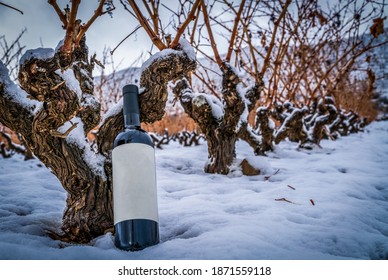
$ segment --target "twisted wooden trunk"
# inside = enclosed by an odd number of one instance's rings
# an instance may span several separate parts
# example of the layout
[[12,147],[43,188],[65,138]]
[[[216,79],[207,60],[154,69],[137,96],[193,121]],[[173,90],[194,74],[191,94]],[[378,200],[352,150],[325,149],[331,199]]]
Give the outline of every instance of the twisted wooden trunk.
[[245,113],[251,111],[260,97],[260,93],[262,89],[262,84],[258,82],[250,88],[237,88],[241,82],[240,79],[231,67],[225,62],[222,69],[223,74],[222,93],[222,97],[223,115],[220,117],[213,114],[212,106],[207,99],[200,95],[195,95],[190,88],[186,79],[181,80],[177,82],[174,88],[174,93],[179,99],[186,113],[196,122],[207,139],[208,149],[208,160],[205,166],[205,172],[209,173],[228,174],[231,166],[236,156],[235,149],[236,142],[239,138],[245,141],[257,152],[261,150],[262,143],[247,122],[248,115],[244,116]]
[[[123,129],[123,118],[121,109],[101,121],[100,105],[93,93],[93,80],[92,73],[94,62],[89,60],[85,37],[70,55],[63,55],[59,49],[55,54],[53,50],[42,50],[28,51],[22,60],[19,75],[20,90],[10,81],[4,65],[0,61],[0,123],[21,134],[25,142],[33,152],[52,172],[58,179],[67,193],[66,206],[63,216],[61,232],[51,233],[51,236],[68,242],[85,243],[113,228],[111,151],[114,137]],[[162,118],[167,99],[167,85],[168,81],[178,78],[195,69],[195,62],[182,51],[170,51],[168,54],[152,61],[142,74],[140,84],[144,91],[140,97],[142,122],[153,122]],[[87,133],[99,125],[99,132],[97,136],[97,148],[93,147],[87,138]]]

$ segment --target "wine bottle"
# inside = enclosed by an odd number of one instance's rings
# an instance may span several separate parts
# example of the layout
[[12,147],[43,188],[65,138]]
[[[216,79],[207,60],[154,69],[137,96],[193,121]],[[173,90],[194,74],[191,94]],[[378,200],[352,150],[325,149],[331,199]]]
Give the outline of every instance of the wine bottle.
[[138,86],[130,84],[123,87],[123,109],[125,130],[117,135],[114,141],[112,155],[113,183],[114,223],[115,227],[115,244],[119,249],[134,251],[141,250],[149,246],[156,245],[159,241],[158,209],[157,204],[156,177],[155,158],[154,144],[152,140],[145,130],[140,129],[140,113],[138,99]]

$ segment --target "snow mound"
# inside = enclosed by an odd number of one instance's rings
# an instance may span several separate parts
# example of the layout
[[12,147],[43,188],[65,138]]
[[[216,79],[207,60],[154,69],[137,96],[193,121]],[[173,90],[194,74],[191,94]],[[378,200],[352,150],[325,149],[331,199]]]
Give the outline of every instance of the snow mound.
[[168,48],[156,53],[156,54],[152,55],[149,59],[144,62],[141,68],[141,72],[142,72],[146,69],[155,61],[160,60],[172,54],[182,55],[182,53],[184,53],[192,60],[196,60],[196,58],[195,51],[187,40],[183,38],[182,37],[179,41],[180,46],[182,50],[176,50]]
[[27,61],[33,58],[39,59],[41,60],[45,60],[49,59],[53,57],[55,53],[54,49],[50,48],[38,48],[36,49],[30,49],[25,52],[21,58],[19,62],[20,65],[24,64]]
[[268,158],[263,156],[250,156],[245,158],[254,169],[260,170],[260,174],[263,175],[267,175],[275,173],[275,169],[273,169]]

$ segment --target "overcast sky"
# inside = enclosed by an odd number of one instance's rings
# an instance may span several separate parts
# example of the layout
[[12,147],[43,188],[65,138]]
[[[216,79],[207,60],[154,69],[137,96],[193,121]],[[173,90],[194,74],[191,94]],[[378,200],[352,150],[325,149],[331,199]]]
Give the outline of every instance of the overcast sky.
[[[4,0],[3,3],[9,4],[23,11],[23,15],[18,12],[0,5],[0,36],[5,34],[8,44],[12,42],[25,27],[27,31],[23,36],[21,42],[28,49],[38,48],[43,46],[49,48],[55,48],[60,40],[64,38],[65,31],[62,29],[60,20],[51,5],[47,4],[47,0]],[[125,37],[136,28],[137,23],[129,13],[125,11],[119,1],[115,1],[116,9],[113,13],[113,19],[107,14],[98,18],[87,32],[87,41],[89,48],[90,54],[96,52],[101,59],[104,47],[109,46],[113,48]],[[150,40],[141,28],[136,34],[132,36],[121,45],[114,55],[115,64],[121,63],[119,68],[124,68],[130,66],[142,53],[150,50],[152,45]],[[85,22],[89,19],[98,5],[98,0],[85,0],[81,2],[79,10],[78,18]],[[58,3],[61,8],[65,7],[68,2],[67,0],[58,0]]]

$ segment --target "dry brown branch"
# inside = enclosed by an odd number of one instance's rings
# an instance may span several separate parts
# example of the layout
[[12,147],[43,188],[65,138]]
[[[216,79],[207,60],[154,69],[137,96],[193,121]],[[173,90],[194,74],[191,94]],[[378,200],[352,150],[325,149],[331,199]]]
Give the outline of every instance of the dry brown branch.
[[[237,46],[235,51],[241,54],[241,46],[243,42],[247,44],[248,44],[249,48],[252,44],[252,47],[253,45],[250,39],[248,27],[249,22],[249,18],[247,16],[245,21],[239,20],[242,21],[243,33],[241,37],[240,38],[239,46]],[[215,17],[210,16],[210,19],[221,27],[228,33],[232,33],[232,29],[230,28],[224,23],[220,21]],[[265,58],[263,54],[260,52],[258,48],[254,47],[253,47],[248,51],[253,52],[252,56],[257,62],[256,57]],[[225,1],[225,3],[228,3],[228,7],[230,7],[230,9],[236,13],[236,12],[232,5]],[[259,2],[258,0],[257,5]],[[255,11],[257,10],[252,10]]]
[[23,15],[24,14],[22,10],[21,12],[21,10],[10,5],[6,4],[2,2],[0,2],[0,5],[2,5],[9,8],[19,12]]
[[153,6],[153,10],[152,12],[146,0],[142,0],[143,4],[145,7],[147,11],[150,16],[153,23],[154,29],[155,34],[159,34],[157,17],[157,13],[153,13],[155,12],[154,7],[154,0],[148,1],[152,3],[149,3]]
[[104,12],[103,7],[107,0],[100,0],[98,7],[95,11],[92,17],[88,20],[86,24],[81,25],[81,20],[77,19],[77,15],[81,0],[73,0],[71,3],[71,8],[67,7],[65,8],[65,12],[62,12],[58,5],[56,0],[49,0],[48,3],[53,7],[57,14],[61,22],[63,23],[63,27],[66,31],[66,33],[63,44],[61,48],[61,53],[66,59],[63,60],[63,67],[69,64],[71,59],[71,55],[75,48],[79,47],[79,45],[86,32],[99,16],[112,11],[114,7]]
[[158,35],[151,27],[140,10],[138,6],[134,0],[128,0],[129,3],[135,13],[137,18],[139,22],[145,30],[155,46],[160,50],[166,49],[167,47],[162,41]]
[[179,43],[179,40],[182,35],[189,24],[195,17],[196,14],[198,9],[201,2],[201,0],[196,0],[196,1],[193,5],[189,14],[186,19],[180,26],[178,29],[174,39],[171,43],[169,47],[173,49],[175,49]]
[[68,24],[68,22],[66,16],[59,7],[56,0],[48,0],[48,3],[53,6],[54,9],[59,17],[59,18],[63,24],[63,28],[66,28]]
[[136,33],[136,31],[140,29],[143,26],[139,25],[133,30],[133,31],[128,34],[125,38],[120,41],[117,45],[110,53],[112,56],[113,54],[120,45],[127,39],[131,36]]
[[70,13],[68,17],[67,25],[65,26],[66,30],[66,33],[62,49],[62,53],[69,55],[73,52],[74,45],[74,41],[77,35],[78,31],[76,28],[78,29],[79,27],[79,23],[76,23],[76,17],[81,0],[73,0],[72,3]]
[[292,204],[297,204],[285,198],[278,198],[280,199],[275,199],[275,201],[279,201],[286,202]]
[[[388,39],[387,41],[382,42],[375,45],[370,45],[363,48],[357,51],[356,51],[359,46],[361,46],[362,42],[363,41],[358,42],[342,54],[342,56],[335,61],[332,65],[326,72],[324,76],[320,79],[317,85],[313,91],[312,92],[313,97],[327,78],[333,73],[331,73],[335,68],[336,67],[345,60],[348,59],[346,63],[345,64],[344,69],[349,68],[349,64],[353,64],[355,59],[356,59],[365,53],[375,48],[377,48],[384,45],[388,43]],[[349,60],[349,54],[353,54]],[[337,76],[336,80],[341,79],[339,78],[341,77]],[[345,74],[348,71],[344,71]]]
[[218,94],[215,90],[213,85],[209,80],[209,79],[204,78],[202,73],[198,74],[199,73],[195,72],[192,74],[201,81],[214,96],[218,96]]
[[197,10],[197,12],[194,19],[194,24],[192,30],[192,32],[190,36],[190,43],[193,44],[194,42],[194,36],[197,29],[197,28],[199,17],[201,10],[201,6],[199,6]]
[[209,15],[208,14],[206,5],[204,0],[201,0],[201,6],[205,24],[208,32],[209,39],[211,43],[211,45],[215,58],[216,61],[219,67],[222,69],[224,64],[219,54],[217,47],[217,45],[214,38],[212,29],[210,25]]
[[266,57],[265,57],[263,65],[259,74],[260,77],[263,77],[268,68],[269,62],[270,64],[270,59],[272,51],[275,45],[275,41],[277,33],[277,30],[281,21],[286,14],[288,8],[291,3],[291,0],[287,0],[282,9],[282,11],[275,23],[273,32],[270,44],[269,45]]
[[204,51],[200,48],[198,47],[200,46],[195,46],[197,51],[206,58],[210,61],[216,64],[217,64],[217,62],[214,57],[213,57],[209,54]]
[[238,27],[242,12],[244,8],[245,2],[245,0],[241,0],[243,1],[240,4],[240,6],[235,18],[234,23],[233,29],[230,40],[228,51],[226,56],[225,59],[226,62],[230,62],[230,60],[233,50],[233,46],[234,46],[237,35],[237,31]]
[[75,40],[75,45],[78,46],[80,41],[86,32],[95,21],[98,17],[106,13],[110,12],[114,10],[114,6],[110,9],[104,12],[103,9],[104,3],[105,5],[105,0],[100,0],[99,6],[98,7],[95,11],[93,15],[86,24],[80,26],[80,29],[78,34]]
[[[352,0],[331,4],[327,11],[322,11],[315,5],[315,1],[302,0],[297,2],[296,9],[286,15],[281,28],[287,30],[282,46],[284,51],[277,49],[271,59],[270,76],[268,86],[270,100],[291,100],[298,104],[310,105],[314,97],[324,96],[330,92],[337,91],[340,83],[347,80],[349,75],[357,68],[357,64],[365,53],[363,49],[367,51],[373,45],[379,46],[379,42],[368,39],[361,32],[362,28],[368,30],[367,25],[371,23],[374,18],[379,18],[379,8],[375,7],[371,9],[370,5],[382,5],[377,3],[373,4],[368,1],[358,1]],[[283,38],[277,38],[279,43]],[[354,18],[347,15],[354,14]],[[385,40],[379,38],[380,42]],[[277,66],[280,61],[281,65]]]
[[[244,24],[243,27],[244,33],[245,33],[247,38],[247,42],[249,49],[251,57],[251,59],[253,63],[253,73],[258,73],[258,65],[255,53],[255,49],[257,52],[257,48],[253,46],[249,33],[249,31],[247,25],[248,24]],[[256,79],[258,79],[257,75],[252,75],[252,74],[250,75],[256,77]]]

